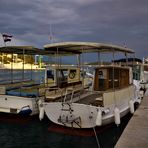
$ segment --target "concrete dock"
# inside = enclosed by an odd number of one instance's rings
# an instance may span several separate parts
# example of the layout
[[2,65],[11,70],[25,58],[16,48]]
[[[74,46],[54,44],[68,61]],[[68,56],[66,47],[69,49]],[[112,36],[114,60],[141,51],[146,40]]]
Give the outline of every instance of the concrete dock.
[[115,146],[115,148],[148,148],[148,90],[147,90],[143,99],[139,107],[136,111],[133,116],[130,120],[128,124],[124,130],[121,136]]

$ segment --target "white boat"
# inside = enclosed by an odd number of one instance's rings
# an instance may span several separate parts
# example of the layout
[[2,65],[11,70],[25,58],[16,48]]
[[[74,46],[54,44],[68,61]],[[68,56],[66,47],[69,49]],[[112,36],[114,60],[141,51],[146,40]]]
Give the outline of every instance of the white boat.
[[[64,83],[58,79],[59,75],[57,75],[58,82],[57,87],[47,90],[45,97],[45,102],[41,103],[40,110],[40,117],[43,118],[44,111],[50,121],[59,125],[74,128],[92,128],[98,126],[106,125],[114,122],[119,125],[121,118],[125,116],[129,112],[134,113],[134,103],[139,102],[139,95],[135,91],[135,86],[133,85],[132,70],[130,67],[118,65],[113,63],[109,65],[99,65],[95,66],[92,86],[88,88],[83,86],[85,80],[81,80],[79,72],[75,77],[71,77],[72,73],[75,71],[75,75],[77,70],[72,70],[72,72],[68,67],[68,77],[62,76],[62,79],[65,80]],[[130,49],[113,45],[99,43],[81,42],[64,42],[62,43],[57,43],[49,44],[44,46],[45,50],[47,50],[54,53],[55,52],[59,54],[79,54],[87,52],[99,52],[112,53],[114,59],[115,54],[119,52],[126,54],[134,53],[134,51]],[[70,82],[69,79],[73,79],[73,82]],[[64,88],[59,86],[63,84]],[[78,69],[80,66],[78,63]]]
[[[11,70],[11,75],[8,79],[8,81],[3,81],[3,84],[0,84],[0,113],[3,113],[17,115],[22,115],[29,116],[36,115],[39,113],[38,100],[38,88],[40,88],[40,85],[37,84],[37,85],[31,80],[27,80],[27,82],[24,78],[24,64],[22,70],[22,78],[24,79],[18,80],[14,80],[13,77],[15,71],[13,71],[13,63],[11,63],[11,67],[10,72]],[[18,54],[22,55],[23,58],[24,59],[25,55],[31,55],[40,54],[44,54],[43,51],[43,50],[38,49],[31,46],[10,46],[6,47],[1,47],[0,50],[1,53],[12,54],[12,58],[13,58],[13,54]],[[23,94],[24,89],[25,91],[25,95]],[[26,91],[27,89],[29,92],[28,94]],[[32,92],[35,90],[36,88],[36,92]],[[25,64],[24,60],[23,61],[23,65],[24,63]],[[4,77],[0,78],[3,79]],[[21,76],[17,76],[20,77],[21,77]]]
[[143,86],[147,91],[148,87],[148,57],[144,58],[143,59],[144,73],[144,81],[142,82]]
[[0,112],[2,113],[6,113],[18,115],[26,116],[30,115],[34,115],[38,114],[39,110],[38,112],[38,107],[37,100],[35,98],[23,97],[18,96],[6,95],[4,94],[3,96],[1,93],[0,98]]

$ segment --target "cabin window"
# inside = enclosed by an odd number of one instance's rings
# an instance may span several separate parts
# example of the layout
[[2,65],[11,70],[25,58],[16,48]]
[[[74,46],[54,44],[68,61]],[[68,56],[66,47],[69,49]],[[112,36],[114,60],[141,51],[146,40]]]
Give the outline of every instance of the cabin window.
[[107,86],[106,81],[107,83],[107,70],[105,69],[98,69],[96,70],[95,79],[95,88],[94,86],[95,90],[105,90]]
[[114,69],[112,68],[108,70],[109,76],[109,88],[115,88],[119,87],[119,76],[120,70],[118,69]]
[[63,81],[67,80],[68,71],[64,69],[60,69],[62,70],[59,70],[58,77],[61,81]]
[[51,70],[47,70],[47,78],[52,79],[54,80],[54,76],[53,72],[55,71]]
[[67,84],[67,80],[68,70],[66,69],[60,69],[59,71],[58,69],[57,78],[58,86],[61,87],[65,86]]
[[133,79],[138,80],[140,80],[140,66],[136,65],[137,66],[133,66]]
[[80,81],[80,75],[79,74],[80,70],[78,68],[76,69],[71,69],[67,68],[69,69],[57,69],[56,72],[56,83],[59,87],[63,88],[61,87],[66,87],[70,85],[72,85],[77,82],[79,83]]

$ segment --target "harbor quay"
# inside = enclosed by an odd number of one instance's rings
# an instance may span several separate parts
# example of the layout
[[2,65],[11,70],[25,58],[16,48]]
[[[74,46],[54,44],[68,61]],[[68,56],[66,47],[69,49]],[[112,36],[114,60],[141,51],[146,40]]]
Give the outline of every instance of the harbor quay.
[[147,90],[143,99],[139,107],[135,112],[133,116],[130,120],[128,124],[123,132],[121,136],[117,142],[115,146],[115,148],[147,148],[148,146],[148,90]]

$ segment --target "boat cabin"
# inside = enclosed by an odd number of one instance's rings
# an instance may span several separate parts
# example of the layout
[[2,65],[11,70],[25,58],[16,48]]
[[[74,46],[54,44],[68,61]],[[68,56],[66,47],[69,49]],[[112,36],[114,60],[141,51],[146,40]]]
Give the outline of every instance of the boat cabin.
[[46,72],[46,81],[47,85],[49,83],[54,83],[54,85],[60,88],[66,87],[79,83],[81,83],[80,78],[80,68],[75,68],[63,67],[59,67],[61,68],[47,69]]
[[80,76],[80,68],[68,67],[62,67],[58,68],[48,69],[46,71],[46,82],[49,87],[49,88],[45,90],[45,101],[57,101],[55,100],[60,99],[66,95],[72,95],[70,94],[79,92],[82,88],[82,82]]
[[96,68],[95,71],[94,88],[95,91],[106,91],[112,89],[119,88],[123,88],[129,85],[130,83],[129,72],[129,68],[113,66],[101,66],[103,67]]

